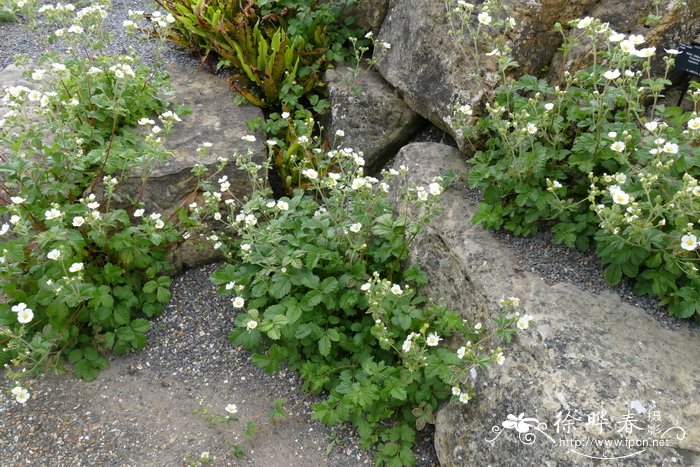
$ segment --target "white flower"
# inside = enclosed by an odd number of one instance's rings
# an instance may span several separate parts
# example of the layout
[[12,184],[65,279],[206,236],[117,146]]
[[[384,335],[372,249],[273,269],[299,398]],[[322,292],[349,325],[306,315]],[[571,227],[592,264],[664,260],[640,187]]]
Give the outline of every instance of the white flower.
[[288,112],[282,112],[281,117],[283,119],[288,119],[290,117],[290,113]]
[[7,233],[9,229],[9,225],[7,224],[2,224],[2,225],[0,228],[0,236],[5,235],[5,233]]
[[546,103],[544,106],[545,110],[548,111],[549,111],[553,110],[554,106],[554,104],[552,103]]
[[11,311],[12,309],[12,312],[18,313],[27,309],[28,309],[26,304],[22,302],[16,305],[12,306]]
[[234,298],[232,302],[233,303],[233,307],[239,309],[237,308],[241,308],[244,306],[245,302],[243,298],[239,296],[238,296]]
[[673,49],[665,49],[665,52],[670,55],[674,55],[674,56],[679,54],[680,52],[679,50],[675,49],[671,48]]
[[464,404],[468,403],[470,399],[468,393],[462,392],[459,397],[459,401]]
[[695,250],[698,247],[697,238],[694,234],[690,233],[685,235],[681,239],[681,246],[684,250],[691,251]]
[[361,223],[355,223],[351,225],[349,229],[354,233],[357,233],[361,231],[362,225]]
[[45,212],[45,216],[46,220],[52,220],[60,218],[62,216],[62,212],[55,208],[51,208],[53,209],[48,210]]
[[364,37],[368,39],[372,38],[373,37],[373,33],[374,32],[370,31],[366,33]]
[[529,326],[529,322],[534,318],[530,315],[527,314],[520,317],[517,322],[516,325],[518,329],[523,330],[527,329]]
[[339,129],[337,131],[336,129],[335,135],[338,137],[343,137],[345,136],[345,132],[343,130]]
[[402,295],[403,291],[400,286],[401,285],[395,284],[394,283],[390,289],[390,292],[395,295]]
[[625,146],[624,142],[620,141],[616,141],[610,145],[610,149],[616,152],[620,153],[624,151],[625,150]]
[[687,124],[688,128],[692,130],[700,130],[700,117],[696,117],[691,119],[687,122]]
[[503,353],[501,352],[499,352],[496,356],[496,361],[499,366],[503,365],[505,361],[505,357]]
[[615,181],[620,184],[624,184],[625,183],[627,178],[625,174],[623,173],[616,173],[614,177]]
[[649,121],[651,122],[646,122],[644,125],[647,130],[652,132],[656,130],[658,127],[658,122],[656,121]]
[[289,208],[289,206],[287,202],[283,200],[278,200],[276,205],[277,209],[284,211],[287,211]]
[[9,220],[12,225],[16,224],[22,219],[17,215],[12,215]]
[[298,142],[302,144],[305,144],[309,142],[309,140],[308,136],[303,135],[298,137]]
[[480,23],[484,25],[490,25],[492,21],[492,17],[487,13],[489,12],[484,11],[479,14],[477,18],[479,22]]
[[650,48],[645,48],[637,51],[633,54],[637,56],[637,57],[644,58],[648,58],[652,57],[655,53],[655,47],[648,47]]
[[240,247],[242,251],[247,252],[249,252],[251,249],[251,245],[247,243],[242,243]]
[[318,175],[318,173],[316,170],[312,169],[304,169],[302,172],[303,175],[308,178],[312,180],[313,180],[317,179]]
[[515,18],[511,17],[510,16],[507,20],[508,23],[511,28],[514,28],[516,26],[516,22]]
[[389,50],[391,48],[391,44],[388,42],[385,41],[381,43],[381,44],[384,49]]
[[615,204],[623,205],[627,205],[628,204],[630,199],[629,195],[622,190],[618,188],[616,190],[612,191],[612,197]]
[[60,250],[56,249],[52,249],[47,255],[48,258],[52,260],[58,260],[61,254]]
[[632,44],[637,45],[643,44],[645,42],[645,38],[641,35],[630,35],[629,38],[629,40]]
[[592,23],[593,19],[592,17],[586,17],[578,21],[577,26],[578,29],[582,29],[586,28]]
[[256,141],[256,137],[252,135],[246,135],[241,138],[241,139],[246,142],[252,143]]
[[622,41],[625,37],[625,35],[621,33],[615,32],[613,31],[609,37],[608,38],[609,41],[612,42],[618,42]]
[[274,200],[272,200],[268,202],[267,201],[266,206],[267,208],[271,208],[275,207],[276,204]]
[[662,151],[670,154],[674,154],[678,153],[679,147],[677,144],[669,142],[665,143],[662,149]]
[[461,105],[458,109],[459,112],[464,115],[472,115],[473,111],[471,106],[468,104],[463,104],[465,105]]
[[433,347],[434,346],[438,346],[440,341],[443,340],[436,333],[432,333],[427,336],[426,340],[426,344],[429,346]]
[[142,126],[149,125],[154,125],[155,123],[155,121],[151,119],[144,117],[140,119],[139,119],[137,123]]
[[24,391],[26,390],[20,386],[16,386],[11,390],[11,394],[14,396],[18,395],[19,394]]
[[159,213],[153,213],[149,216],[151,220],[157,220],[161,218],[161,214]]
[[13,204],[20,204],[26,201],[26,199],[21,197],[11,197],[10,199]]
[[87,204],[87,207],[92,210],[95,210],[99,208],[100,204],[99,202],[94,201]]
[[457,355],[459,359],[463,359],[466,353],[466,347],[462,346],[457,351]]
[[472,380],[476,380],[477,376],[477,369],[476,367],[472,367],[470,370],[470,375],[472,379]]
[[22,390],[22,391],[15,395],[16,401],[22,404],[26,403],[27,401],[30,397],[30,393],[25,389]]
[[204,461],[208,461],[210,457],[210,455],[208,451],[205,451],[200,454],[200,459]]
[[246,327],[249,331],[254,329],[256,328],[258,324],[256,320],[250,320],[246,323]]
[[526,127],[526,131],[531,135],[532,135],[536,134],[538,130],[537,126],[532,123],[528,123]]
[[17,319],[19,323],[24,324],[31,322],[34,316],[33,312],[30,308],[26,308],[20,311],[19,311],[17,315]]
[[85,31],[84,30],[81,26],[77,25],[73,25],[68,28],[67,32],[75,34],[81,34]]
[[37,81],[43,79],[43,78],[45,74],[45,70],[41,69],[37,69],[31,74],[32,79]]
[[362,291],[366,292],[367,291],[371,288],[371,283],[367,282],[368,283],[365,283],[360,287]]
[[615,69],[613,70],[609,70],[604,73],[604,77],[609,80],[613,80],[618,78],[620,77],[620,73],[619,69]]
[[412,340],[409,335],[409,337],[403,342],[402,347],[402,351],[405,353],[409,352],[411,349],[413,344]]
[[442,194],[443,190],[442,186],[438,183],[434,182],[429,185],[428,190],[432,196],[437,196],[441,194]]
[[238,411],[237,405],[235,404],[227,404],[225,408],[226,412],[230,413],[231,414],[236,414]]
[[453,395],[458,396],[461,394],[461,390],[460,387],[456,386],[455,386],[451,388],[451,391]]
[[158,218],[155,222],[154,227],[158,230],[163,228],[164,226],[165,225],[163,220],[159,219]]
[[623,52],[629,54],[636,52],[636,50],[635,46],[631,41],[626,39],[627,40],[622,40],[620,43],[620,47]]
[[69,272],[73,273],[81,271],[84,267],[84,264],[81,262],[77,262],[72,264],[71,265],[69,268]]

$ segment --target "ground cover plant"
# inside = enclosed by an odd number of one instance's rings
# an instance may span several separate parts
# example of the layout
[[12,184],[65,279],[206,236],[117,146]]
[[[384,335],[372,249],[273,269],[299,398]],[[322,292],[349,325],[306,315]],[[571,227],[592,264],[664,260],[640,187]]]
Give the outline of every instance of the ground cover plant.
[[[515,298],[504,299],[501,312],[494,319],[469,325],[459,313],[449,310],[419,293],[427,279],[417,266],[405,267],[410,245],[439,211],[439,198],[450,179],[439,177],[426,186],[411,186],[406,182],[407,168],[386,171],[382,181],[364,175],[362,156],[348,148],[329,151],[317,166],[300,161],[301,187],[290,196],[273,199],[268,188],[259,189],[243,204],[230,198],[228,179],[221,179],[203,198],[214,201],[194,208],[193,217],[216,219],[226,227],[210,239],[228,256],[230,262],[211,277],[222,293],[231,297],[233,307],[239,311],[230,341],[253,352],[253,361],[267,371],[277,371],[283,364],[300,372],[305,390],[324,395],[325,401],[314,406],[314,417],[328,424],[349,421],[357,427],[364,447],[378,446],[376,457],[378,465],[412,465],[415,460],[411,449],[418,429],[433,421],[439,401],[452,398],[466,404],[474,396],[473,381],[492,363],[502,364],[505,358],[501,345],[509,341],[517,328],[527,329],[531,316],[520,316],[515,309],[520,302]],[[260,168],[242,156],[237,163],[261,186]],[[404,209],[396,213],[389,201],[389,182],[395,183]],[[224,212],[219,212],[219,199],[230,199]]]
[[[504,75],[481,119],[473,119],[470,105],[456,105],[455,119],[463,126],[463,135],[473,141],[483,137],[485,142],[474,154],[469,179],[472,186],[483,190],[483,199],[473,220],[487,228],[503,228],[517,235],[531,235],[544,225],[552,230],[556,241],[583,249],[593,245],[606,265],[605,278],[613,286],[624,276],[634,279],[638,293],[658,296],[672,315],[683,318],[700,317],[697,238],[696,223],[700,214],[700,190],[697,186],[700,169],[698,102],[700,96],[695,85],[689,96],[695,106],[692,112],[661,104],[664,91],[671,83],[667,78],[678,50],[665,50],[665,75],[653,76],[651,62],[658,53],[654,47],[645,47],[644,36],[620,34],[597,19],[588,17],[568,23],[574,34],[565,34],[562,49],[567,52],[575,41],[586,40],[591,46],[591,66],[574,73],[565,72],[562,83],[556,86],[530,75],[513,80]],[[495,48],[489,55],[504,63],[508,50]]]
[[[71,364],[76,375],[91,381],[107,365],[106,352],[121,354],[144,347],[150,318],[158,315],[169,298],[170,278],[163,274],[171,267],[165,259],[168,244],[180,237],[172,222],[161,213],[145,212],[138,198],[116,207],[112,198],[122,177],[135,167],[147,175],[150,165],[169,156],[162,143],[173,123],[179,119],[162,98],[161,90],[167,89],[167,78],[162,72],[140,65],[135,55],[108,56],[100,52],[109,37],[101,27],[109,4],[103,2],[78,9],[69,4],[44,5],[37,11],[60,26],[50,38],[70,47],[69,55],[47,54],[32,66],[20,59],[28,85],[7,88],[2,103],[9,110],[0,121],[0,142],[2,146],[0,193],[2,224],[0,228],[0,286],[4,298],[0,306],[0,362],[6,365],[9,379]],[[150,126],[147,133],[138,133],[134,127],[151,122],[150,116],[157,114],[160,126]],[[29,397],[27,390],[17,385],[12,394],[22,403]]]

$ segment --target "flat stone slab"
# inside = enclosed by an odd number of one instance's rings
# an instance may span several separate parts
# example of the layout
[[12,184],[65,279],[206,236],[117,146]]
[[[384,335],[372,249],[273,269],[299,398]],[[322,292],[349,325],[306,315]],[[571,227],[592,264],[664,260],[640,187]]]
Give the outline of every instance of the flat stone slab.
[[[671,331],[643,310],[626,303],[612,290],[595,294],[568,283],[548,284],[530,272],[516,269],[516,259],[494,236],[471,223],[475,204],[465,197],[465,186],[460,182],[444,193],[444,211],[413,249],[413,258],[422,264],[431,279],[431,296],[445,298],[447,305],[463,311],[465,319],[486,318],[502,297],[519,296],[523,312],[533,315],[532,329],[521,333],[505,350],[507,360],[503,366],[479,373],[476,384],[477,395],[473,404],[448,403],[438,412],[435,445],[442,465],[589,465],[597,459],[608,459],[604,465],[699,465],[700,457],[700,331],[694,326]],[[433,143],[414,143],[401,149],[394,166],[407,165],[416,183],[424,185],[448,169],[463,174],[468,169],[463,155],[451,147]],[[503,423],[521,415],[532,420],[516,422],[527,432],[504,428]]]

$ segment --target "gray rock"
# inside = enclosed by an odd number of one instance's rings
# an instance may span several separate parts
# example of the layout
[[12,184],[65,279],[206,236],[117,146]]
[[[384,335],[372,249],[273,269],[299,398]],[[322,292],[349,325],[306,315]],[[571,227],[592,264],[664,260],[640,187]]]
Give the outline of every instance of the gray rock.
[[[389,0],[358,0],[354,5],[344,7],[339,19],[342,20],[348,17],[353,17],[356,25],[368,31],[378,32],[389,7]],[[322,0],[321,3],[344,3],[346,0]]]
[[[353,80],[355,69],[344,66],[326,71],[324,79],[328,84],[331,107],[325,126],[329,139],[343,145],[348,145],[363,152],[368,173],[375,173],[411,138],[425,121],[409,108],[406,104],[375,70],[362,69]],[[342,130],[346,135],[341,138],[334,137],[337,130]]]
[[[250,193],[251,187],[246,175],[235,167],[233,154],[246,154],[249,145],[240,138],[252,133],[245,124],[249,120],[262,117],[261,109],[250,105],[235,106],[233,102],[234,92],[230,90],[225,80],[195,68],[174,64],[168,66],[175,95],[168,97],[171,102],[188,106],[193,113],[182,117],[182,122],[175,123],[165,145],[172,151],[173,156],[156,167],[149,178],[144,191],[143,201],[147,209],[169,212],[180,206],[189,204],[196,193],[197,181],[190,171],[197,163],[207,167],[212,174],[215,170],[220,156],[231,161],[219,176],[227,175],[234,195],[239,198]],[[121,194],[131,197],[137,196],[141,187],[141,178],[135,174],[120,183]],[[262,142],[255,144],[253,158],[259,164],[267,157]],[[213,143],[204,156],[195,151],[205,142]],[[265,136],[258,132],[256,136],[259,141]]]
[[[450,403],[441,408],[437,418],[435,442],[441,465],[562,465],[593,464],[592,456],[614,458],[605,465],[698,465],[700,461],[700,404],[696,397],[700,388],[700,333],[696,329],[668,330],[639,308],[625,303],[612,291],[595,295],[566,282],[547,285],[542,279],[516,267],[517,262],[510,252],[504,250],[491,234],[470,223],[475,204],[464,197],[464,184],[458,183],[444,194],[444,211],[411,252],[432,279],[430,294],[442,294],[448,306],[463,310],[465,319],[480,318],[504,296],[519,296],[523,312],[533,315],[532,329],[519,335],[506,349],[507,360],[503,366],[480,373],[476,386],[477,398],[468,405]],[[468,167],[458,150],[437,143],[418,143],[403,147],[394,165],[407,165],[416,183],[426,185],[432,177],[449,169],[464,174]],[[522,415],[544,424],[523,434],[501,427],[510,415]],[[571,446],[577,440],[582,443],[621,439],[621,447]],[[596,424],[587,424],[589,414],[604,412],[611,425],[603,425],[602,434]],[[577,418],[566,433],[566,421],[557,425],[557,413],[563,421],[568,415]],[[634,425],[629,434],[623,429],[626,416]],[[625,446],[636,441],[650,444],[644,447]],[[652,427],[661,430],[650,435]]]
[[[470,43],[458,40],[450,31],[444,0],[396,0],[391,2],[378,37],[391,44],[391,49],[379,58],[378,69],[387,81],[400,91],[410,107],[437,126],[454,137],[461,149],[466,145],[452,119],[455,103],[470,104],[477,110],[485,103],[499,80],[494,59],[485,55],[484,44],[480,44],[478,54]],[[584,66],[587,53],[585,47],[575,49],[565,64],[559,56],[552,64],[561,42],[561,34],[551,30],[556,22],[564,24],[573,19],[590,15],[597,15],[609,22],[612,28],[625,33],[642,33],[648,37],[648,45],[655,45],[661,53],[661,47],[676,47],[682,42],[688,42],[697,35],[700,24],[697,19],[700,8],[696,2],[690,2],[689,10],[678,9],[665,15],[659,27],[645,31],[641,24],[641,17],[649,12],[649,2],[642,1],[622,2],[615,0],[580,0],[569,2],[552,1],[510,0],[508,13],[516,20],[516,27],[507,39],[519,66],[513,73],[540,75],[549,67],[554,76],[560,76],[564,69],[573,70]]]

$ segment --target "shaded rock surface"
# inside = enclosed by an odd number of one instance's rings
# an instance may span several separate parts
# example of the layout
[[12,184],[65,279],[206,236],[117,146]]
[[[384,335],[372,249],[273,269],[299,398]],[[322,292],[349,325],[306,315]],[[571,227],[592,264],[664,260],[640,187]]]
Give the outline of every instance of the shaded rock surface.
[[[412,253],[432,279],[430,294],[444,296],[447,305],[462,310],[466,319],[484,318],[489,312],[478,304],[494,306],[503,296],[519,296],[523,312],[533,315],[532,327],[506,348],[507,363],[476,379],[477,397],[473,405],[449,403],[438,412],[435,443],[441,465],[562,465],[591,464],[594,458],[609,458],[605,465],[697,465],[700,461],[700,404],[696,396],[700,388],[700,333],[695,329],[668,330],[639,308],[623,302],[615,292],[605,291],[594,294],[567,283],[548,284],[529,272],[515,268],[516,260],[491,234],[470,223],[475,204],[464,198],[464,186],[459,183],[444,194],[444,213],[431,226]],[[468,169],[457,149],[434,143],[415,143],[402,148],[394,164],[408,166],[417,183],[426,185],[431,178],[449,169],[462,174]],[[522,413],[529,433],[504,428],[501,423]],[[607,441],[620,446],[597,446]]]
[[[363,152],[368,173],[377,173],[389,158],[393,157],[400,147],[408,141],[425,122],[418,114],[411,110],[401,98],[376,71],[363,68],[355,78],[355,68],[343,67],[327,70],[324,78],[328,83],[328,87],[331,106],[325,126],[330,139],[335,138],[337,144],[345,145],[350,144],[355,149]],[[337,130],[342,130],[345,135],[341,139],[334,136]]]
[[[358,0],[354,5],[344,6],[340,20],[350,17],[354,18],[354,24],[368,31],[378,32],[380,28],[389,7],[390,0]],[[328,3],[334,0],[322,0],[322,3]],[[336,3],[344,3],[345,0],[335,0]]]

